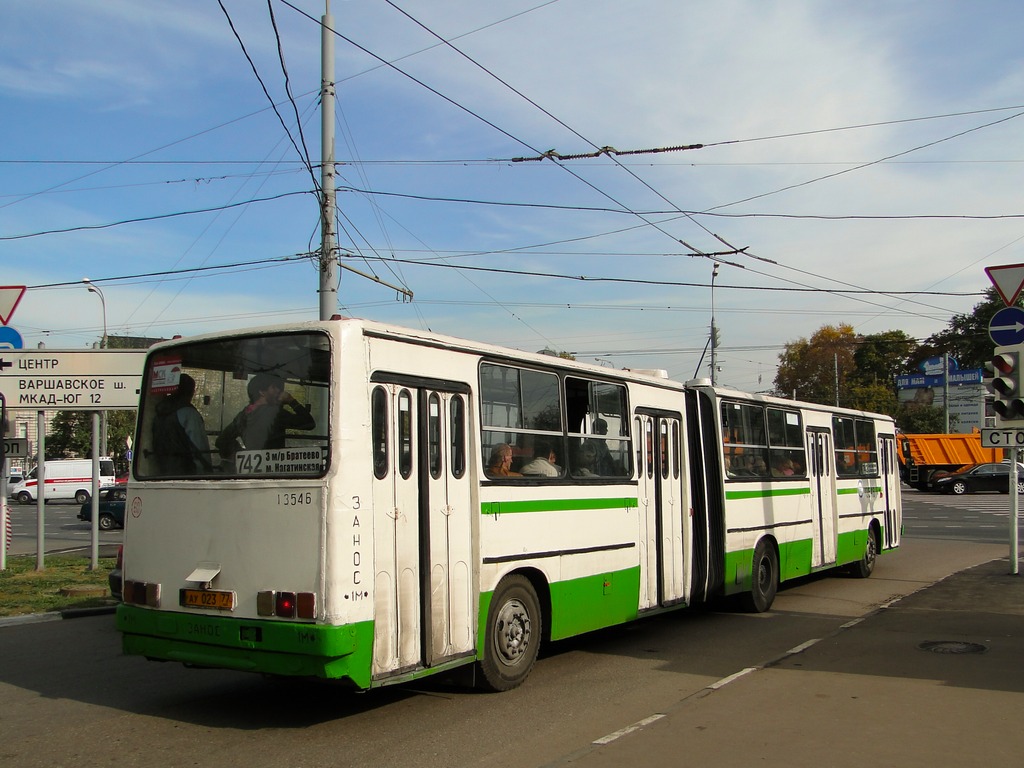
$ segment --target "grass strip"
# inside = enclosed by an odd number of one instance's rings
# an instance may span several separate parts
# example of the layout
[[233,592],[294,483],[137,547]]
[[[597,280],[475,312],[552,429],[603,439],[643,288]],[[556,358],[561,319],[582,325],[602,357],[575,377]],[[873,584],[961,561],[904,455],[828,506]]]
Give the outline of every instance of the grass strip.
[[[8,556],[6,569],[0,572],[0,617],[107,606],[117,604],[108,593],[108,574],[115,566],[116,558],[99,558],[97,570],[90,570],[90,558],[78,556],[46,556],[43,571],[36,571],[36,556]],[[89,594],[103,589],[102,597]]]

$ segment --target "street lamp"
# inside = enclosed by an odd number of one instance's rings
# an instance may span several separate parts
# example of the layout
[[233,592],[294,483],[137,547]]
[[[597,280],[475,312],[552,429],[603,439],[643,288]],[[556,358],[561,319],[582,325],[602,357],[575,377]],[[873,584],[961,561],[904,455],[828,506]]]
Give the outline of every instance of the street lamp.
[[[107,321],[105,299],[104,295],[100,288],[92,283],[88,277],[83,277],[82,281],[86,286],[88,291],[97,294],[101,300],[103,323],[103,333],[100,345],[101,349],[106,349],[108,339],[107,332]],[[100,413],[100,419],[102,423],[100,427],[100,440],[99,451],[101,456],[107,455],[107,415],[105,410]]]
[[106,348],[107,344],[107,320],[104,294],[98,286],[92,283],[88,277],[83,277],[82,283],[86,285],[88,291],[97,294],[101,300],[103,321],[103,333],[101,341],[101,348]]

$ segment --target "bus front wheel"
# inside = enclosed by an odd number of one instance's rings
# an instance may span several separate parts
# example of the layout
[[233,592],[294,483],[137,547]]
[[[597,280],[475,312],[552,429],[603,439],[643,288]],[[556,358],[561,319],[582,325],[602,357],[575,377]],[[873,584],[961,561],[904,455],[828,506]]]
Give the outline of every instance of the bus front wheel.
[[769,540],[762,538],[755,547],[752,566],[751,591],[744,596],[745,608],[750,612],[760,613],[769,610],[775,598],[779,582],[779,564],[775,549]]
[[537,659],[542,631],[542,621],[539,602],[536,592],[528,579],[521,575],[512,575],[502,580],[493,594],[488,613],[483,656],[478,665],[482,678],[479,682],[479,687],[486,691],[497,692],[510,690],[520,685],[527,677]]

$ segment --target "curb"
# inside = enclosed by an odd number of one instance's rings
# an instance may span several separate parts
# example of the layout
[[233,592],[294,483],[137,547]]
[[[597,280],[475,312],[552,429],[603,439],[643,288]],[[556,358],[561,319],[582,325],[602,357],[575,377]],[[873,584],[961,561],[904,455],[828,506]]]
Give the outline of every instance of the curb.
[[50,612],[4,617],[0,617],[0,629],[9,626],[42,623],[70,619],[112,614],[116,612],[116,605],[87,608],[69,609]]

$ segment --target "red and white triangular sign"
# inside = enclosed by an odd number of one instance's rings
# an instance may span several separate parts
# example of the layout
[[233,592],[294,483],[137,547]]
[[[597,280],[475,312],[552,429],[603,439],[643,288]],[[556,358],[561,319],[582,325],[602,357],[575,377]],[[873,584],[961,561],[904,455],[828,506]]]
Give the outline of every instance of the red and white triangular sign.
[[1024,263],[984,268],[1000,296],[1008,307],[1014,306],[1024,286]]
[[0,323],[6,326],[26,289],[26,286],[0,286]]

